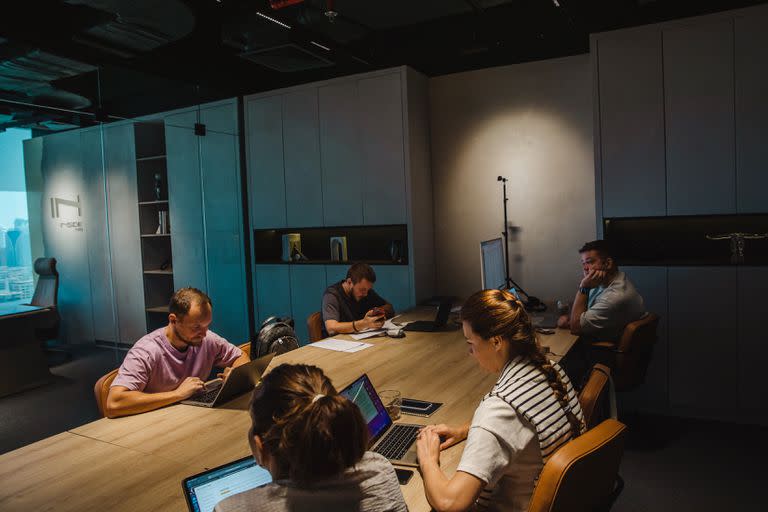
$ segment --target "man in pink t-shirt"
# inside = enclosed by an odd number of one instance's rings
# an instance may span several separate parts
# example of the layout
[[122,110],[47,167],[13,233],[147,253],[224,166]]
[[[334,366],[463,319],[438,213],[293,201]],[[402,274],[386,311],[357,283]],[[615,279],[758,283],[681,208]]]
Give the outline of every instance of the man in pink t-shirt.
[[205,381],[213,367],[225,368],[224,379],[232,368],[248,362],[250,358],[238,348],[208,329],[212,319],[212,304],[210,298],[203,292],[194,288],[182,288],[172,296],[169,307],[169,324],[148,334],[137,341],[128,353],[111,386],[106,403],[106,415],[111,418],[150,411],[188,398],[204,388]]

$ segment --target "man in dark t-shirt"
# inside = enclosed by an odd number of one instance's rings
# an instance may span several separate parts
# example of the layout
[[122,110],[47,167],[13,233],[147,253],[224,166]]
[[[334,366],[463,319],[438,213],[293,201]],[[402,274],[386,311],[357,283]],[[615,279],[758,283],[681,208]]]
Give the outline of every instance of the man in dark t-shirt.
[[394,311],[391,305],[372,289],[376,279],[375,271],[368,264],[362,263],[356,263],[349,268],[345,279],[328,287],[323,294],[322,303],[323,336],[345,333],[356,333],[364,330],[381,328],[386,318],[394,317]]

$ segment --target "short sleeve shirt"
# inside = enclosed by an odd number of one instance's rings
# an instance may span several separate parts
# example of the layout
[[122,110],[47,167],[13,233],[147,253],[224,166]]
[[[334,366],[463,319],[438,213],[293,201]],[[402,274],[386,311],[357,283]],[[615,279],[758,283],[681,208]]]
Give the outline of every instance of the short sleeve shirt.
[[484,482],[486,486],[479,497],[476,505],[478,509],[509,512],[526,511],[538,476],[543,466],[543,462],[539,445],[533,425],[522,417],[518,416],[513,408],[499,397],[492,396],[482,401],[475,412],[470,428],[466,444],[457,470],[473,475]]
[[341,322],[349,322],[362,319],[369,310],[375,307],[379,307],[388,303],[372,289],[369,291],[367,296],[358,301],[344,292],[342,285],[343,281],[339,282],[330,286],[325,290],[322,301],[322,310],[323,330],[325,334],[325,321],[332,319]]
[[164,392],[176,389],[185,378],[194,377],[206,380],[214,367],[229,367],[242,354],[241,350],[210,330],[199,347],[189,347],[184,353],[172,346],[165,333],[165,326],[146,335],[136,342],[126,356],[111,387],[122,386],[129,390],[150,393]]
[[624,272],[619,272],[607,287],[600,287],[590,290],[587,310],[581,315],[580,320],[581,332],[595,340],[617,340],[621,335],[626,325],[643,317],[646,313],[643,300],[632,283]]

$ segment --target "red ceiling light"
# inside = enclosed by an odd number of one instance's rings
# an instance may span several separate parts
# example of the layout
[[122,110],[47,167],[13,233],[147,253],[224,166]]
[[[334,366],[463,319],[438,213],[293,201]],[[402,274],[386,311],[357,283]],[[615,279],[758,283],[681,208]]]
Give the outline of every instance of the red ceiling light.
[[270,4],[272,9],[276,10],[303,2],[305,0],[270,0]]

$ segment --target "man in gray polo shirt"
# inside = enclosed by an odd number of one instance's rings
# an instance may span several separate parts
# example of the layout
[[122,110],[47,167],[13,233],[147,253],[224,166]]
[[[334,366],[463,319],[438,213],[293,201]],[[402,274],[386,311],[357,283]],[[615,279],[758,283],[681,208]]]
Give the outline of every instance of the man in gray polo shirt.
[[574,299],[570,314],[561,316],[558,323],[559,327],[570,328],[571,332],[594,341],[618,341],[626,325],[643,317],[646,313],[643,300],[628,277],[618,269],[608,243],[603,240],[596,240],[585,244],[579,251],[581,257],[583,276]]
[[386,318],[391,318],[394,314],[393,307],[372,289],[376,279],[375,271],[368,264],[362,263],[356,263],[349,268],[345,279],[328,287],[323,294],[322,305],[323,335],[327,336],[342,333],[353,333],[371,329],[376,329],[382,326]]

